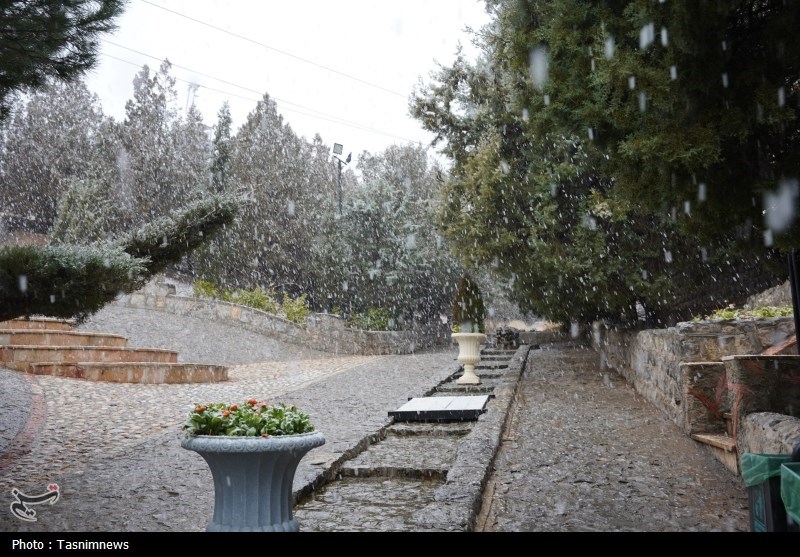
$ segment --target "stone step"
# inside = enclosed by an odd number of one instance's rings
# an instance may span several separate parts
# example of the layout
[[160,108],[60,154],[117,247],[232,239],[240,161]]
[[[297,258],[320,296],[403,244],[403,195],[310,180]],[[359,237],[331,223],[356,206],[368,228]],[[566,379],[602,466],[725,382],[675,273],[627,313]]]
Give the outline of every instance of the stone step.
[[177,363],[178,352],[170,350],[147,348],[129,348],[82,346],[78,347],[68,346],[50,346],[21,345],[17,346],[0,346],[0,361],[4,366],[20,371],[29,371],[31,363],[61,363],[96,362],[115,363],[132,362]]
[[479,374],[477,370],[492,370],[503,369],[508,368],[508,362],[487,362],[482,359],[479,363],[474,366],[475,372]]
[[[432,436],[402,436],[389,435],[384,440],[370,446],[364,451],[342,465],[338,472],[344,477],[373,477],[378,476],[389,477],[396,476],[412,478],[435,478],[446,479],[446,473],[454,461],[462,435]],[[433,471],[440,471],[441,475]]]
[[205,364],[185,363],[123,362],[114,363],[92,362],[80,362],[67,364],[45,363],[31,363],[28,372],[37,375],[46,375],[116,383],[161,384],[216,383],[228,380],[228,368],[224,366]]
[[491,356],[502,356],[510,358],[516,353],[516,349],[511,350],[499,349],[485,349],[482,351],[482,355]]
[[717,459],[725,465],[734,474],[739,475],[738,453],[734,439],[725,434],[713,433],[696,433],[691,435],[691,438],[707,447]]
[[343,478],[312,491],[308,498],[298,503],[294,509],[294,516],[303,532],[341,532],[345,533],[360,532],[395,532],[399,534],[411,532],[440,532],[451,528],[446,513],[432,514],[429,509],[437,509],[437,491],[445,482],[438,479],[419,479],[396,477],[390,478],[372,476]]
[[127,347],[128,339],[120,335],[101,333],[37,329],[30,330],[20,329],[0,329],[0,346],[28,345],[47,346],[82,346]]
[[479,395],[492,394],[494,390],[494,386],[486,383],[472,384],[458,384],[453,381],[438,386],[433,396],[450,396],[473,395]]
[[4,321],[0,321],[0,328],[5,329],[43,330],[58,331],[69,331],[73,329],[75,325],[74,320],[69,320],[40,317],[38,318],[20,318]]

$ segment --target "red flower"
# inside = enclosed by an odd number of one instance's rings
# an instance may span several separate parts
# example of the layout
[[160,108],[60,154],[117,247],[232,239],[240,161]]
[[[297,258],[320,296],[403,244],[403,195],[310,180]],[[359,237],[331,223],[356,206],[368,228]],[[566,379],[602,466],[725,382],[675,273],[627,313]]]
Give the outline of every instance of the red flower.
[[205,411],[206,409],[206,407],[201,405],[202,406],[197,406],[195,410],[196,413],[201,413]]
[[236,404],[234,404],[230,406],[230,410],[233,411],[239,410],[238,409],[238,405]]
[[270,435],[265,433],[260,436],[263,438],[268,438],[269,436]]
[[259,402],[255,399],[249,399],[246,403],[252,406],[256,405]]
[[222,416],[224,417],[228,417],[229,416],[231,412],[227,410],[223,410],[222,412]]

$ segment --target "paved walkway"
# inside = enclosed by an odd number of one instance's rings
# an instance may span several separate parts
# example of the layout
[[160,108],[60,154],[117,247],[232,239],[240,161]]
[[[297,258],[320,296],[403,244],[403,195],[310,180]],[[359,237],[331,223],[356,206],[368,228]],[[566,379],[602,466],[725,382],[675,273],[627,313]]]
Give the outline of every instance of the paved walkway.
[[[327,441],[304,458],[295,478],[295,490],[316,481],[334,462],[354,456],[358,448],[390,422],[386,413],[416,396],[423,396],[458,370],[455,348],[403,356],[331,357],[297,347],[269,343],[227,326],[152,312],[109,307],[82,328],[125,334],[137,345],[179,349],[184,362],[213,358],[209,363],[233,363],[229,383],[200,385],[122,385],[31,375],[0,369],[0,422],[9,426],[0,431],[0,498],[15,487],[27,493],[40,493],[51,481],[60,484],[62,500],[41,510],[37,522],[24,523],[1,509],[8,507],[0,499],[0,532],[199,532],[205,528],[213,503],[210,474],[201,457],[180,447],[180,427],[196,401],[255,398],[291,402],[309,413]],[[519,384],[513,415],[489,479],[476,531],[744,531],[748,526],[745,488],[724,467],[641,398],[620,377],[597,368],[597,357],[591,350],[556,346],[531,351]],[[500,441],[499,436],[477,444],[493,455]],[[372,517],[377,532],[382,528],[378,515]]]
[[0,423],[9,424],[0,438],[0,494],[9,494],[14,487],[25,493],[38,493],[53,481],[61,487],[62,500],[41,512],[38,522],[26,523],[0,510],[0,531],[203,531],[209,517],[206,512],[187,513],[186,508],[213,509],[213,490],[207,466],[197,454],[180,448],[181,426],[196,402],[262,399],[292,403],[308,413],[327,441],[302,461],[294,482],[298,488],[311,481],[329,465],[389,423],[388,410],[397,408],[413,396],[420,396],[457,370],[454,350],[403,356],[332,356],[291,345],[286,345],[224,325],[160,313],[109,306],[80,329],[119,333],[129,337],[132,345],[179,349],[182,360],[226,364],[240,362],[229,369],[229,382],[214,384],[176,385],[128,385],[36,376],[0,369]]
[[692,440],[632,388],[619,374],[600,369],[596,352],[588,347],[553,346],[530,352],[528,365],[520,380],[512,417],[485,493],[484,506],[475,529],[488,532],[747,532],[749,517],[747,495],[741,479],[730,473],[708,450]]

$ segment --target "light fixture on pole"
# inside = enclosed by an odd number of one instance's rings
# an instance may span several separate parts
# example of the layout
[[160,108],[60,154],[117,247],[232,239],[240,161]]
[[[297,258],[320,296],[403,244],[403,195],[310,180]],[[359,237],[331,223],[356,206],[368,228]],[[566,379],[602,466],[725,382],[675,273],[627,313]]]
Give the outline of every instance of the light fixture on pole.
[[350,163],[352,153],[348,154],[345,160],[342,160],[339,155],[343,153],[343,144],[334,143],[333,151],[334,155],[338,162],[338,173],[339,215],[342,216],[342,198],[343,194],[342,183],[342,165]]

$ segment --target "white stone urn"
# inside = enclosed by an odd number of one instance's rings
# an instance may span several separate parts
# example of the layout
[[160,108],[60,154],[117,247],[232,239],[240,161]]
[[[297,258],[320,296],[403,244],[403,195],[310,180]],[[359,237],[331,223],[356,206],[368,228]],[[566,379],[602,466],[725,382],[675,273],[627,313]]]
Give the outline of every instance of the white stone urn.
[[459,349],[457,360],[463,365],[464,371],[461,377],[456,380],[456,384],[476,385],[481,383],[480,377],[475,374],[475,365],[481,361],[480,346],[486,339],[486,335],[482,333],[460,333],[452,333],[451,337],[458,343]]

